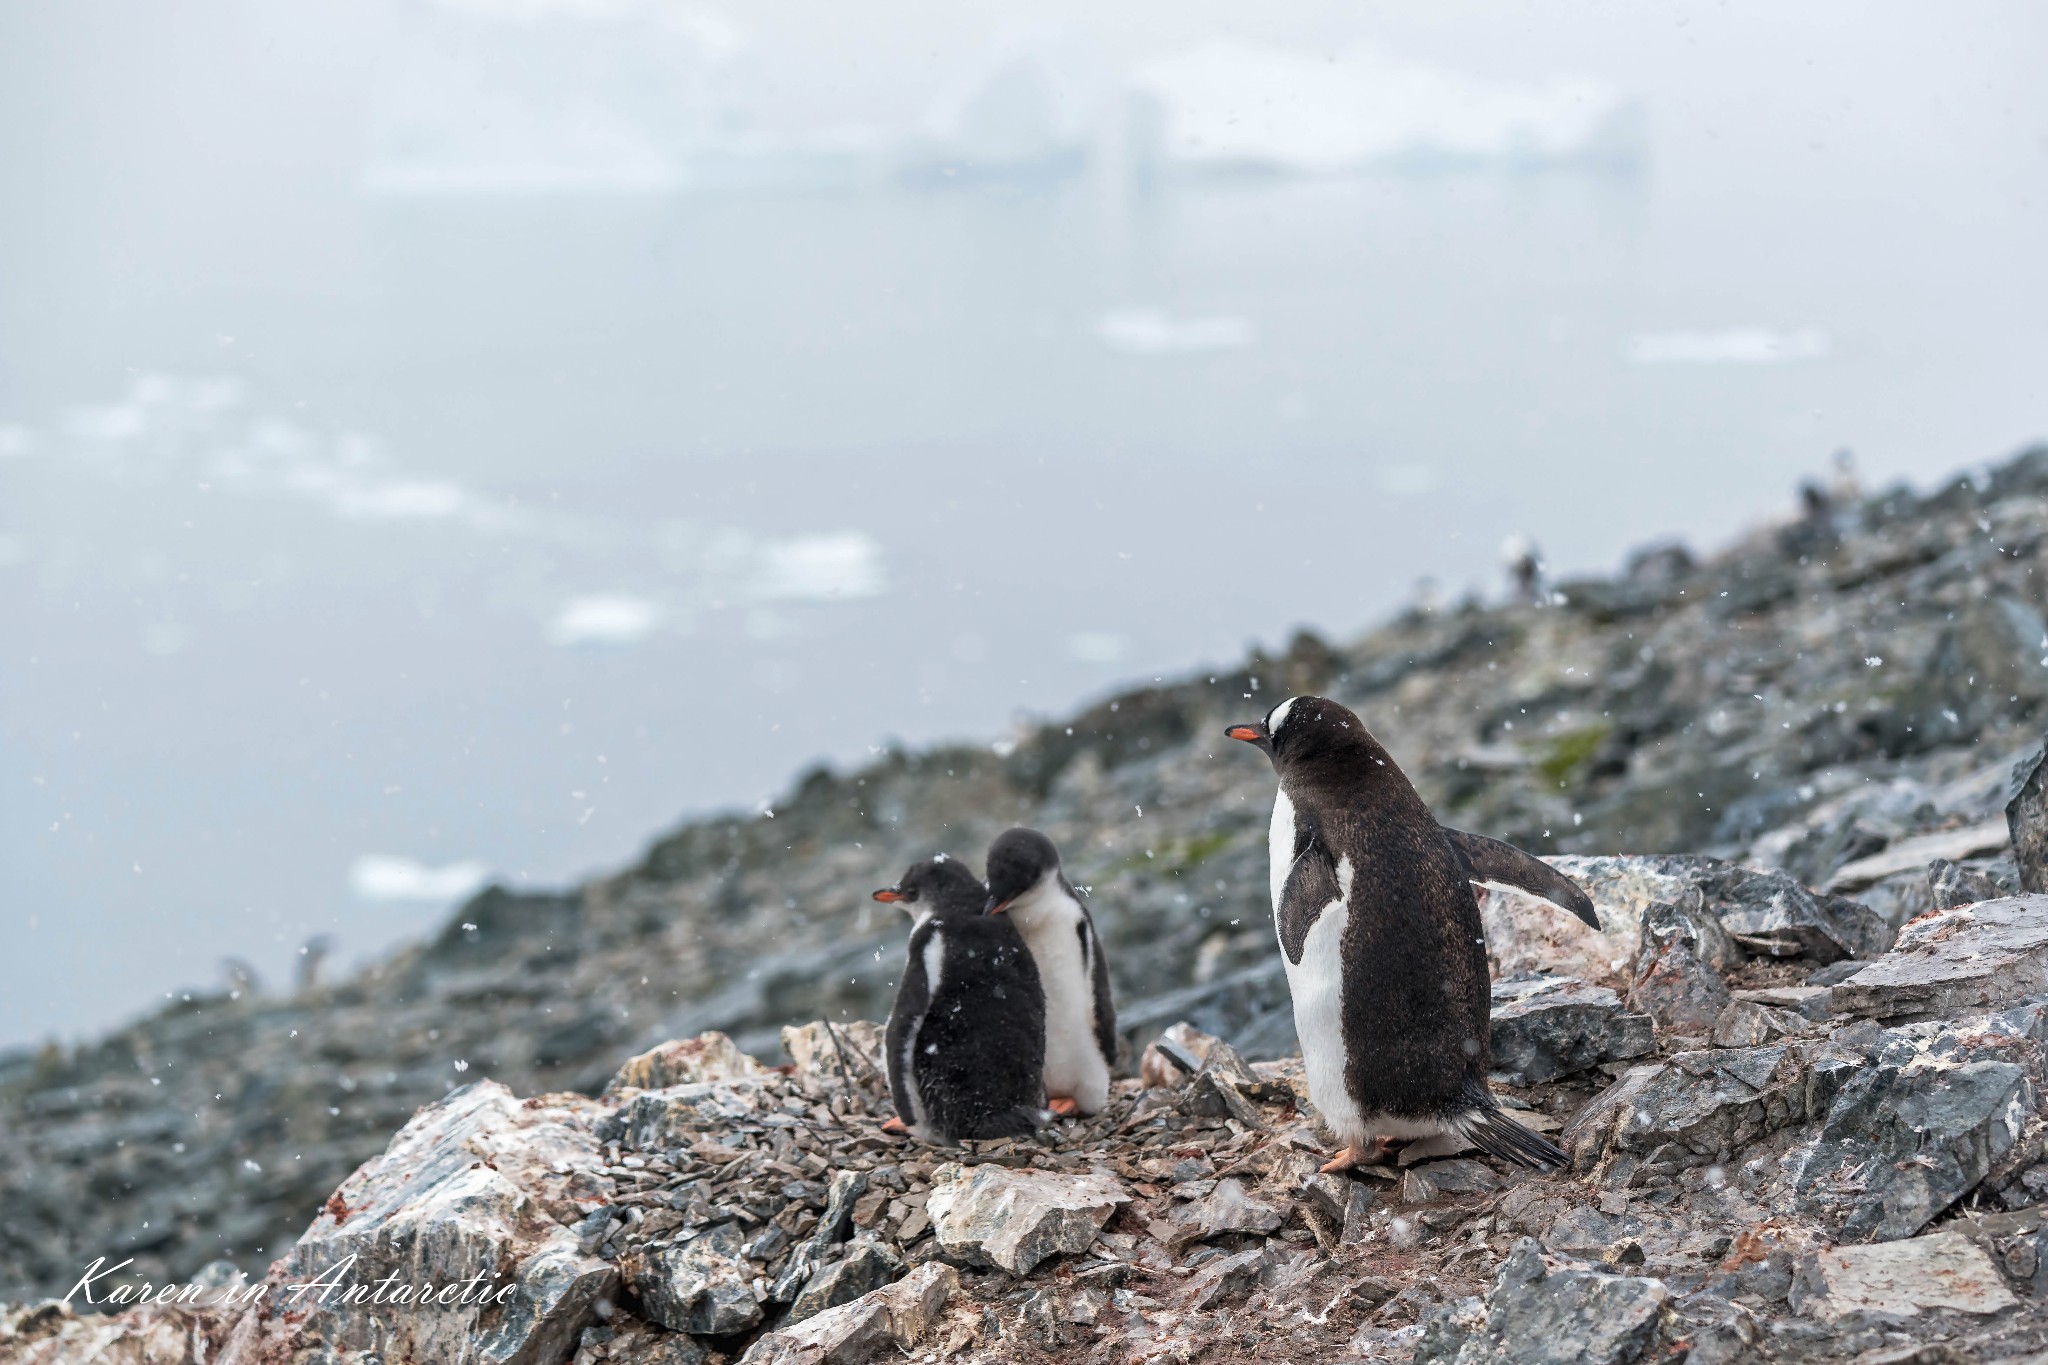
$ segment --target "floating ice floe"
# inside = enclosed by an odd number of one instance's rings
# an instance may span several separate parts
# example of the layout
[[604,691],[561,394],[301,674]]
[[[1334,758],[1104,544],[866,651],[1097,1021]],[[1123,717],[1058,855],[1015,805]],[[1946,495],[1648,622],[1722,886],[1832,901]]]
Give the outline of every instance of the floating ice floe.
[[648,599],[626,595],[594,595],[574,598],[567,602],[549,624],[546,634],[550,643],[562,646],[591,645],[627,645],[639,642],[655,629],[661,618],[660,606]]
[[487,881],[488,869],[480,862],[460,861],[433,868],[414,859],[396,855],[366,854],[352,861],[347,875],[352,892],[363,900],[380,901],[454,902],[472,896]]
[[1281,50],[1217,39],[1141,65],[1130,82],[1130,138],[1135,164],[1142,170],[1174,168],[1328,174],[1366,170],[1459,167],[1528,169],[1567,164],[1631,165],[1642,156],[1643,135],[1639,107],[1602,83],[1566,77],[1528,86],[1499,83],[1394,57],[1363,45],[1328,53]]
[[754,594],[763,600],[826,601],[877,596],[885,589],[880,546],[867,534],[857,531],[839,531],[765,543],[759,550],[760,570]]
[[1812,327],[1786,331],[1747,327],[1708,331],[1684,331],[1636,335],[1628,341],[1624,354],[1631,363],[1642,365],[1669,364],[1780,364],[1825,357],[1830,351],[1830,339],[1825,331]]
[[1208,352],[1245,348],[1256,339],[1256,330],[1248,319],[1225,316],[1202,317],[1177,320],[1161,310],[1132,308],[1109,311],[1096,320],[1096,336],[1109,348],[1126,354],[1148,356]]

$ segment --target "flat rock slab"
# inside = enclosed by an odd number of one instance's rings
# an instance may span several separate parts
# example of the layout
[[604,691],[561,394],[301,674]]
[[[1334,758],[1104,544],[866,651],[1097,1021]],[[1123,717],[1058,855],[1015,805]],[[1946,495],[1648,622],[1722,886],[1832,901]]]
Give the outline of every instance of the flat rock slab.
[[2007,821],[2002,818],[1958,829],[1914,837],[1893,844],[1880,853],[1845,864],[1829,879],[1826,890],[1835,893],[1856,891],[1903,872],[1920,872],[1937,858],[1954,862],[2000,852],[2011,843]]
[[2048,895],[2023,895],[1933,912],[1907,923],[1892,950],[1833,988],[1831,1007],[1836,1014],[1878,1018],[1952,1014],[1972,1008],[2006,1006],[2048,988]]
[[1008,1168],[988,1163],[971,1168],[952,1162],[933,1173],[926,1209],[941,1247],[949,1254],[1025,1275],[1050,1256],[1085,1252],[1119,1205],[1130,1201],[1130,1195],[1120,1181],[1108,1174],[1079,1175]]
[[1632,1059],[1654,1051],[1654,1028],[1648,1016],[1630,1013],[1613,990],[1560,975],[1534,975],[1496,982],[1492,989],[1491,1067],[1504,1084],[1531,1085],[1587,1070],[1606,1062]]
[[1827,1249],[1804,1259],[1796,1272],[1791,1298],[1795,1311],[1830,1322],[1859,1311],[1909,1316],[1935,1308],[1974,1314],[1993,1314],[2018,1306],[1998,1269],[1979,1246],[1961,1233],[1945,1232],[1905,1240]]
[[1248,1193],[1241,1181],[1235,1178],[1223,1178],[1208,1195],[1188,1202],[1175,1212],[1171,1244],[1176,1245],[1229,1233],[1271,1233],[1278,1230],[1286,1218],[1281,1209]]
[[1635,1067],[1587,1104],[1564,1130],[1563,1145],[1583,1155],[1618,1151],[1647,1152],[1666,1145],[1697,1160],[1718,1159],[1776,1130],[1807,1118],[1810,1104],[1806,1082],[1806,1058],[1791,1044],[1704,1050],[1677,1054],[1665,1061]]

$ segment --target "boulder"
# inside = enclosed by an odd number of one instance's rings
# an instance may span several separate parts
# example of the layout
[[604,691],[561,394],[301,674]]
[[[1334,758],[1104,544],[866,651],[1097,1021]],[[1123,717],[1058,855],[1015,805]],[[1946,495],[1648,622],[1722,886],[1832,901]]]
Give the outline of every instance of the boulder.
[[1405,1204],[1423,1204],[1457,1196],[1492,1192],[1501,1188],[1501,1178],[1482,1162],[1468,1158],[1432,1161],[1414,1166],[1403,1174],[1399,1192],[1400,1201]]
[[1796,1312],[1831,1322],[1860,1311],[1910,1317],[1934,1309],[1981,1315],[1997,1313],[2018,1305],[1997,1268],[1982,1248],[1961,1233],[1945,1232],[1902,1240],[1830,1248],[1803,1258],[1796,1271],[1789,1301]]
[[1996,1018],[1974,1025],[1911,1025],[1883,1032],[1862,1064],[1848,1069],[1814,1140],[1796,1167],[1792,1182],[1801,1209],[1832,1224],[1846,1241],[1908,1238],[1975,1188],[2015,1146],[2039,1104],[2035,1081],[2043,1048],[2006,1020]]
[[1495,982],[1492,989],[1491,1066],[1496,1079],[1511,1085],[1533,1085],[1586,1070],[1605,1062],[1631,1059],[1654,1051],[1654,1032],[1650,1017],[1629,1012],[1614,991],[1566,977],[1536,974]]
[[1523,1238],[1514,1248],[1482,1303],[1470,1299],[1428,1315],[1413,1357],[1417,1365],[1627,1365],[1647,1356],[1657,1342],[1670,1293],[1661,1281],[1548,1262],[1533,1239]]
[[1710,1040],[1716,1047],[1729,1048],[1753,1047],[1789,1037],[1798,1037],[1812,1031],[1812,1021],[1800,1014],[1757,1001],[1737,998],[1730,1001],[1715,1021]]
[[950,1255],[1024,1275],[1050,1256],[1085,1252],[1119,1205],[1129,1201],[1129,1194],[1115,1176],[1099,1173],[1080,1175],[1009,1168],[989,1163],[970,1168],[952,1162],[934,1171],[925,1208],[940,1246]]
[[1939,910],[1953,908],[2002,897],[2004,891],[1988,874],[1960,866],[1946,858],[1936,857],[1929,862],[1927,868],[1928,889],[1933,909]]
[[747,1330],[759,1322],[764,1314],[751,1289],[752,1273],[743,1253],[744,1239],[739,1228],[731,1223],[717,1223],[685,1241],[643,1252],[632,1267],[634,1284],[649,1320],[674,1331],[717,1336]]
[[917,1344],[936,1323],[959,1286],[958,1272],[941,1262],[927,1262],[893,1284],[870,1292],[850,1302],[824,1311],[796,1325],[762,1335],[743,1357],[744,1365],[868,1365],[872,1361],[898,1358]]
[[1833,988],[1832,1007],[1836,1013],[1881,1019],[1954,1013],[1971,1008],[2006,1006],[2048,988],[2048,896],[2030,894],[1933,911],[1904,926],[1893,949]]
[[[501,1084],[483,1080],[423,1109],[395,1136],[386,1151],[345,1180],[279,1265],[259,1313],[238,1324],[237,1341],[222,1359],[256,1360],[289,1353],[284,1343],[294,1337],[323,1341],[333,1351],[375,1352],[399,1358],[521,1362],[565,1357],[620,1282],[614,1266],[583,1251],[572,1227],[592,1210],[579,1196],[577,1175],[603,1164],[588,1125],[595,1104],[581,1096],[550,1096],[522,1102]],[[387,1308],[367,1310],[346,1300],[351,1287],[372,1286],[390,1276],[398,1286],[432,1285],[437,1294],[464,1282],[514,1288],[503,1304],[449,1303],[421,1312],[392,1290]]]

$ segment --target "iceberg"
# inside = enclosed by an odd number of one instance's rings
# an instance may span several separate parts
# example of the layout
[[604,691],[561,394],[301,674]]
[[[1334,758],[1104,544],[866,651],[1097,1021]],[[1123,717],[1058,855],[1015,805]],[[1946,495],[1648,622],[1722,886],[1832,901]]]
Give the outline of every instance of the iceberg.
[[1565,77],[1532,86],[1506,85],[1398,58],[1361,45],[1326,55],[1259,47],[1219,39],[1150,61],[1136,69],[1129,86],[1129,136],[1133,165],[1142,174],[1173,170],[1331,175],[1371,170],[1534,169],[1567,165],[1631,166],[1643,155],[1640,107],[1599,82]]

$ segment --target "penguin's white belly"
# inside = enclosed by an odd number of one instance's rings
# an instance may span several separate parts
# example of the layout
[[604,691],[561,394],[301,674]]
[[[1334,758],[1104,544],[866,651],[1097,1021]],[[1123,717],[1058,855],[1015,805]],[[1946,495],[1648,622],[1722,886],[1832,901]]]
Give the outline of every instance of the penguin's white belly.
[[1331,902],[1305,936],[1301,963],[1284,962],[1311,1103],[1343,1143],[1363,1142],[1367,1124],[1346,1085],[1345,1075],[1348,1052],[1343,1025],[1344,972],[1340,944],[1350,913],[1342,902]]
[[1071,1096],[1085,1112],[1097,1112],[1106,1104],[1109,1085],[1108,1067],[1095,1040],[1093,990],[1077,933],[1071,925],[1054,924],[1030,942],[1040,973],[1046,1003],[1046,1049],[1043,1076],[1048,1097]]

